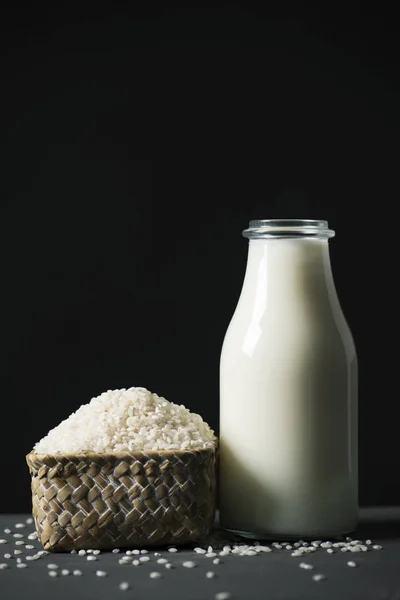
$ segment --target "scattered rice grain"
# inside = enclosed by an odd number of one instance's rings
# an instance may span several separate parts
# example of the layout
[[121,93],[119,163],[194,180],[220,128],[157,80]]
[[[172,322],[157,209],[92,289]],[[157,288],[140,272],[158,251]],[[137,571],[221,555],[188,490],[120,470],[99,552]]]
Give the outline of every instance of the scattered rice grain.
[[301,562],[300,564],[299,562],[299,567],[306,570],[312,570],[314,569],[313,565],[309,564],[310,563]]
[[257,552],[266,552],[264,553],[272,552],[272,549],[268,546],[263,546],[259,545],[261,546],[257,546]]
[[150,561],[150,557],[145,555],[144,556],[140,556],[139,561],[142,562],[146,562]]
[[129,589],[129,587],[130,587],[128,582],[122,582],[119,584],[119,588],[121,591],[125,591]]
[[352,561],[348,561],[347,564],[350,567],[355,567],[357,566],[356,562]]

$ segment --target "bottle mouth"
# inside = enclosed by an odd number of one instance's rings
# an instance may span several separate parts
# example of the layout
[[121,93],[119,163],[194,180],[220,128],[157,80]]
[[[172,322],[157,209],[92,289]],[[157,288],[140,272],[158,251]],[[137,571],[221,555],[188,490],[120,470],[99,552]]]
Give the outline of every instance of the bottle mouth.
[[250,239],[263,238],[315,238],[326,239],[334,237],[335,233],[332,229],[329,229],[328,221],[324,220],[283,219],[264,219],[260,220],[250,220],[249,227],[242,232],[243,236]]

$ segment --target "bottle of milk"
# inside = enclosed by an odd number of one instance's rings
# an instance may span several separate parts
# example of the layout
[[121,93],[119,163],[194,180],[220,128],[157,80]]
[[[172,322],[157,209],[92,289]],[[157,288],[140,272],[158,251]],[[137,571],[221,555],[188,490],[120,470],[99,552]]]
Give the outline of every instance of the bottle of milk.
[[220,360],[220,519],[222,527],[247,537],[284,539],[329,537],[350,532],[356,527],[358,508],[357,438],[357,360],[354,342],[340,305],[332,274],[328,241],[334,234],[325,220],[253,220],[242,234],[249,239],[247,268],[238,304],[225,336]]

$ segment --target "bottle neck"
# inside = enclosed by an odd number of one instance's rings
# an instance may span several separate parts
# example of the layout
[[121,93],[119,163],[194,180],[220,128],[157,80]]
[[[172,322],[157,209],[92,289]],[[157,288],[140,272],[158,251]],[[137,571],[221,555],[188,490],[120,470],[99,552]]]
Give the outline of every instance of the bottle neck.
[[296,274],[299,271],[319,269],[331,270],[328,240],[324,239],[300,238],[268,238],[266,239],[254,239],[249,241],[249,248],[248,257],[250,262],[256,262],[261,261],[272,267],[278,264],[284,268],[286,273]]
[[243,290],[249,289],[250,293],[257,288],[268,290],[269,297],[274,296],[298,298],[309,293],[331,295],[335,294],[328,243],[327,239],[301,238],[269,238],[265,239],[253,239],[249,241],[248,259]]

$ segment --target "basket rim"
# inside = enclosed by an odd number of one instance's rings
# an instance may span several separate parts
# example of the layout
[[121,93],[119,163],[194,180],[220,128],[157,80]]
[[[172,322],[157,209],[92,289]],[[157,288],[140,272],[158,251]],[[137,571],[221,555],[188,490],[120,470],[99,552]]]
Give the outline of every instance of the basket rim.
[[152,456],[163,456],[167,458],[169,456],[182,456],[188,454],[206,454],[215,453],[218,447],[217,439],[212,446],[204,448],[181,449],[165,450],[142,450],[126,451],[104,452],[97,453],[92,451],[73,453],[52,453],[40,454],[32,450],[26,455],[26,459],[29,460],[34,459],[43,461],[51,459],[57,460],[61,458],[68,459],[89,459],[92,457],[111,458],[126,459],[130,459],[134,458],[139,459],[143,457],[143,455]]

